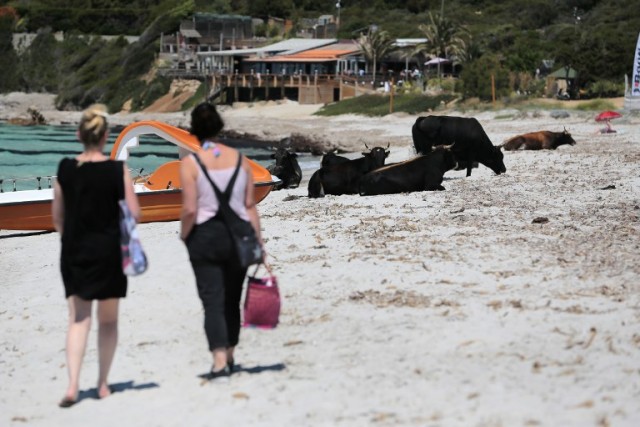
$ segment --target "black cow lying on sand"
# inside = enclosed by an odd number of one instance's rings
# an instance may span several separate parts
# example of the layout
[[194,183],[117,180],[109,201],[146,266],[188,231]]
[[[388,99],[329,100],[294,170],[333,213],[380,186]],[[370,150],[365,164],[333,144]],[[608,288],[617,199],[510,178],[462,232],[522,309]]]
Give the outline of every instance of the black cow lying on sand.
[[302,178],[302,172],[297,160],[297,154],[280,147],[271,156],[276,162],[267,168],[271,174],[276,176],[281,180],[280,184],[276,185],[274,189],[278,190],[284,188],[297,188]]
[[335,154],[335,152],[330,152],[322,156],[321,163],[321,167],[325,167],[332,164],[336,164],[350,161],[352,159],[350,159],[346,157]]
[[466,176],[470,176],[474,162],[479,162],[493,170],[497,175],[507,171],[503,161],[504,156],[499,147],[494,146],[486,134],[480,123],[474,118],[467,118],[447,116],[427,116],[418,118],[412,128],[413,143],[417,153],[426,154],[430,152],[435,145],[452,145],[455,141],[455,146],[452,151],[460,168],[466,168],[467,172]]
[[528,133],[516,136],[508,140],[500,146],[505,150],[509,151],[521,149],[526,150],[534,150],[549,149],[554,150],[563,144],[575,145],[576,141],[572,138],[570,133],[565,128],[563,132],[540,131]]
[[359,195],[364,196],[369,195],[392,194],[407,192],[423,191],[446,190],[442,185],[444,173],[456,167],[456,163],[452,150],[452,146],[437,146],[431,152],[403,162],[380,168],[366,174],[360,181]]
[[361,177],[367,173],[384,165],[385,160],[389,153],[385,148],[379,147],[374,147],[368,152],[363,152],[363,157],[357,159],[332,163],[319,169],[311,176],[308,186],[308,196],[312,198],[324,197],[325,194],[339,195],[346,194],[356,194],[359,190],[359,184]]

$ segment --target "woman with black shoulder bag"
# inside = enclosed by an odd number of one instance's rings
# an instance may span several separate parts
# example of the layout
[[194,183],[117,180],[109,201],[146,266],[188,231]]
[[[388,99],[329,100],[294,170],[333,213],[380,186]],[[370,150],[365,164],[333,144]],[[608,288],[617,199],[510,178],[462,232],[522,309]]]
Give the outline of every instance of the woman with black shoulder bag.
[[208,379],[217,380],[228,380],[234,365],[234,349],[238,343],[241,324],[240,302],[247,266],[243,266],[223,214],[223,210],[232,210],[235,215],[253,226],[259,245],[262,246],[259,217],[254,196],[254,182],[248,162],[238,151],[213,140],[225,125],[213,104],[203,103],[194,108],[191,114],[191,132],[200,141],[201,149],[182,159],[181,168],[182,196],[181,231],[180,237],[186,244],[195,276],[198,293],[204,308],[204,328],[214,361]]

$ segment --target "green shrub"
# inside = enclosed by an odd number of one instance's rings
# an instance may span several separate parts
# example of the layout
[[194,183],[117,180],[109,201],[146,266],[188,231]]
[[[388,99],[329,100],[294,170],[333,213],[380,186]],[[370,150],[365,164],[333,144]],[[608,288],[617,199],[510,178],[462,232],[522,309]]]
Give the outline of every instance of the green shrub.
[[624,85],[622,82],[618,83],[613,81],[605,80],[599,80],[587,86],[586,97],[590,98],[611,97],[619,97],[624,96]]
[[137,111],[142,110],[152,104],[158,99],[168,93],[172,83],[172,79],[166,77],[158,76],[146,85],[141,81],[133,82],[135,81],[130,82],[129,86],[133,91],[132,103],[131,107],[132,111]]
[[596,111],[611,110],[615,110],[616,106],[610,101],[603,99],[596,99],[577,105],[576,108],[577,110],[586,111]]
[[445,93],[452,93],[456,90],[461,88],[461,82],[457,79],[451,77],[447,77],[437,78],[438,77],[428,79],[427,84],[427,89],[435,90],[439,90]]
[[254,36],[257,37],[267,37],[268,33],[268,25],[264,23],[263,23],[256,25],[256,26],[254,30]]
[[4,93],[18,90],[19,86],[18,77],[19,79],[19,69],[14,65],[18,63],[18,56],[13,47],[12,40],[13,19],[8,16],[2,16],[0,19],[0,68],[2,71],[2,77],[0,77],[0,93]]
[[[324,116],[331,116],[343,114],[360,114],[368,116],[383,116],[389,114],[391,101],[389,95],[378,95],[370,94],[347,99],[324,106],[314,114]],[[449,102],[454,99],[454,95],[441,95],[432,97],[420,94],[396,94],[393,99],[393,112],[405,112],[411,114],[416,114],[436,109]]]
[[58,74],[55,66],[51,65],[57,63],[58,57],[56,50],[57,43],[53,35],[50,30],[46,30],[39,33],[25,52],[21,56],[22,89],[26,92],[48,92],[55,93],[58,88]]
[[280,29],[278,26],[274,25],[275,26],[270,26],[268,30],[268,34],[270,38],[274,38],[279,36],[280,34]]
[[501,64],[497,56],[487,54],[465,66],[461,74],[462,86],[462,91],[465,98],[477,97],[484,101],[492,101],[492,75],[495,83],[495,95],[497,99],[504,97],[509,95],[509,75],[507,71]]
[[204,101],[206,96],[207,85],[203,83],[198,88],[192,97],[191,97],[181,105],[181,110],[185,111],[190,110],[200,103]]

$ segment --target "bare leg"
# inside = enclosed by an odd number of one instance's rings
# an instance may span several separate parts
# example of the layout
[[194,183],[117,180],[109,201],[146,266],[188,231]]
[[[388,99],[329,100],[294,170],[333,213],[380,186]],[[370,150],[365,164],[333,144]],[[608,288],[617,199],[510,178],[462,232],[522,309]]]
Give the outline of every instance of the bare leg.
[[233,373],[236,368],[235,369],[235,365],[234,356],[235,346],[231,346],[233,347],[229,347],[226,349],[227,359],[227,364],[230,368],[230,372]]
[[108,386],[107,379],[114,356],[117,344],[118,334],[118,315],[119,299],[116,298],[98,301],[98,305],[97,318],[99,323],[98,332],[99,379],[97,388],[99,398],[103,398],[109,396],[111,392]]
[[212,351],[214,362],[213,371],[217,372],[223,369],[227,366],[227,349],[223,347],[216,348]]
[[69,384],[64,399],[76,401],[79,390],[79,376],[85,352],[91,325],[91,316],[92,302],[81,299],[75,296],[68,297],[69,315],[69,323],[66,346],[66,354],[69,379]]

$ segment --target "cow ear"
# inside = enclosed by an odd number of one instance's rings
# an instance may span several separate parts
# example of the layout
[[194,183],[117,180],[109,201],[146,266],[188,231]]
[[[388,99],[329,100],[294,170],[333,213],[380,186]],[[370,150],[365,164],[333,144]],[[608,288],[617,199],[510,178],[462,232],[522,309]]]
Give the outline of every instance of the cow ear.
[[367,152],[362,152],[361,154],[364,156],[365,156],[369,153]]
[[298,157],[296,153],[290,153],[290,156],[294,158],[297,158]]
[[386,152],[385,150],[385,157],[388,157],[390,153],[391,152],[387,150]]
[[274,152],[273,154],[270,155],[270,158],[275,159],[276,156]]

